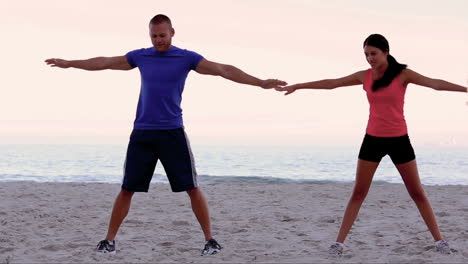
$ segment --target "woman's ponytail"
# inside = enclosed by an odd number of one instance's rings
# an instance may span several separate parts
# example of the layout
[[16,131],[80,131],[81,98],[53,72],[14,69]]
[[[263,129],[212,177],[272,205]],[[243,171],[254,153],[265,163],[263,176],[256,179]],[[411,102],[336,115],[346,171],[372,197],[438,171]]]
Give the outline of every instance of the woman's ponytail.
[[394,57],[392,55],[388,54],[387,59],[388,63],[388,67],[385,72],[383,76],[379,79],[374,81],[372,88],[373,91],[377,91],[380,88],[389,86],[393,79],[400,74],[403,70],[407,68],[407,65],[398,63]]

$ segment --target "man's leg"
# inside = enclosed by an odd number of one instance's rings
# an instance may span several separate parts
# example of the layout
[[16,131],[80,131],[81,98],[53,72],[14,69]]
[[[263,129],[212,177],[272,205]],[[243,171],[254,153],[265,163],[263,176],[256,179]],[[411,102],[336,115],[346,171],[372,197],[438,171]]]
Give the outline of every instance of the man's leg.
[[130,192],[123,189],[122,188],[115,200],[110,221],[107,234],[105,240],[114,240],[121,224],[127,215],[129,211],[130,206],[132,197],[135,192]]
[[205,237],[206,242],[201,255],[210,255],[218,253],[222,248],[216,240],[212,236],[210,219],[208,205],[207,201],[202,191],[198,186],[197,177],[193,156],[188,138],[185,133],[183,128],[161,131],[158,144],[159,156],[161,162],[165,170],[173,192],[180,192],[185,191],[189,196],[191,201],[192,209],[201,227]]
[[154,150],[153,143],[154,131],[137,130],[133,130],[128,145],[124,168],[124,174],[121,191],[117,196],[115,200],[107,233],[106,240],[114,240],[116,236],[120,226],[127,215],[129,211],[131,202],[134,192],[147,192],[158,160],[157,154]]
[[205,241],[212,239],[210,219],[208,205],[207,201],[202,191],[199,187],[186,191],[191,200],[192,209],[201,227],[205,237]]

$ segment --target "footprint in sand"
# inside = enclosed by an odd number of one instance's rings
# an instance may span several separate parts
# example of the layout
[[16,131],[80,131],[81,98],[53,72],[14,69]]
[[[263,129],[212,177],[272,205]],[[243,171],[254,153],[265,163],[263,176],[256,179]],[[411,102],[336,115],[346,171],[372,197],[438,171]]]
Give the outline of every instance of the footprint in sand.
[[162,246],[167,247],[173,246],[175,244],[172,242],[161,242],[163,243],[159,243],[158,246]]
[[83,247],[87,247],[90,245],[86,243],[82,243],[76,244],[70,243],[72,244],[67,244],[68,247],[73,249]]
[[298,221],[298,219],[289,217],[290,216],[283,216],[281,220],[281,222],[289,222]]
[[125,222],[128,224],[134,224],[139,225],[144,224],[144,222],[137,220],[130,219]]
[[235,230],[231,233],[241,233],[248,232],[248,230],[246,229],[238,229],[236,230]]
[[324,216],[323,218],[322,216],[319,220],[319,222],[326,223],[335,223],[336,221],[337,220],[332,217],[328,216]]
[[362,242],[362,241],[357,240],[353,242],[355,243],[359,246],[361,246],[367,244],[366,242]]
[[0,248],[0,253],[3,254],[8,252],[13,251],[16,249],[14,248]]
[[391,252],[400,253],[406,253],[407,251],[407,246],[405,245],[406,246],[401,246],[391,250],[393,251]]
[[62,250],[64,249],[64,245],[60,244],[61,245],[48,245],[41,248],[42,250],[51,251],[55,251],[53,252],[57,251]]
[[435,246],[431,245],[429,246],[425,246],[424,249],[426,251],[435,251]]
[[172,221],[172,224],[176,226],[185,226],[189,225],[189,222],[187,221],[179,221],[175,220],[177,221]]
[[377,231],[372,233],[374,234],[372,235],[376,235],[374,236],[381,238],[385,236],[381,234]]
[[450,215],[450,214],[446,212],[440,212],[436,213],[436,216],[441,217],[451,216]]

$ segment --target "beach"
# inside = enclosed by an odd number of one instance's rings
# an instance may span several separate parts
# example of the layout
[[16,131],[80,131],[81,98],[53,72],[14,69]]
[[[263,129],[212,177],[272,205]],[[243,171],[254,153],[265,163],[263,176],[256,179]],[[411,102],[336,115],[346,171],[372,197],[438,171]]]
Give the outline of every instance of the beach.
[[248,183],[218,183],[201,185],[209,201],[214,236],[224,248],[218,255],[200,257],[200,251],[204,244],[203,234],[191,210],[189,199],[185,193],[172,193],[168,184],[153,184],[148,193],[138,193],[134,197],[130,212],[117,236],[117,255],[96,254],[93,249],[105,235],[114,199],[119,189],[119,184],[91,183],[61,183],[1,182],[0,187],[0,263],[335,263],[468,263],[468,185],[443,185],[425,186],[444,237],[457,252],[451,255],[442,255],[434,250],[434,242],[417,209],[402,184],[373,184],[350,234],[345,242],[345,254],[338,258],[327,255],[327,247],[335,240],[345,207],[352,190],[352,184],[270,184]]

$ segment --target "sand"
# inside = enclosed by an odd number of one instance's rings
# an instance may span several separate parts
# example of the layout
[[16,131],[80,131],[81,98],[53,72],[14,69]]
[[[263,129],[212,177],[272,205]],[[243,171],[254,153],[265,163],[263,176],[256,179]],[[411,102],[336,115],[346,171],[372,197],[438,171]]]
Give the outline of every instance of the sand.
[[458,252],[447,256],[435,251],[433,239],[403,185],[397,184],[374,184],[346,241],[345,255],[340,258],[328,256],[327,247],[335,240],[347,201],[352,189],[351,184],[265,184],[219,183],[202,186],[210,205],[214,236],[225,249],[218,255],[201,257],[199,253],[204,244],[202,232],[191,210],[188,196],[184,193],[172,193],[168,185],[156,184],[151,186],[149,193],[139,193],[134,196],[132,208],[117,237],[117,255],[96,254],[93,248],[105,235],[113,201],[120,187],[119,184],[3,182],[0,186],[0,263],[203,263],[360,263],[468,263],[468,186],[424,186],[433,206],[443,235]]

